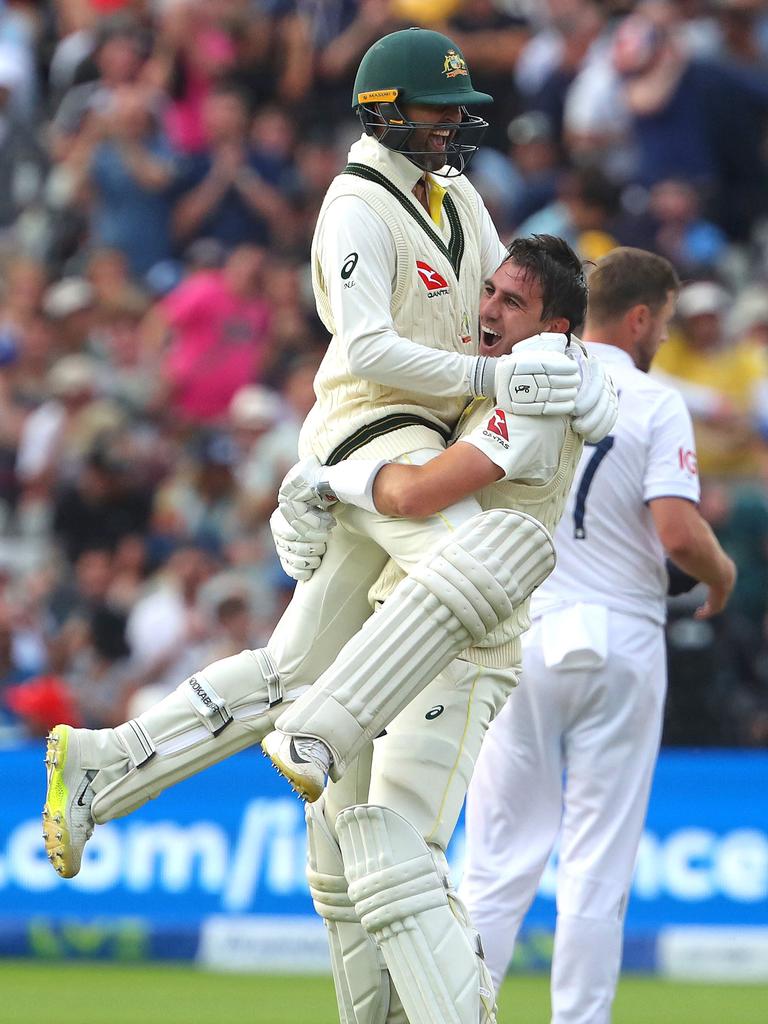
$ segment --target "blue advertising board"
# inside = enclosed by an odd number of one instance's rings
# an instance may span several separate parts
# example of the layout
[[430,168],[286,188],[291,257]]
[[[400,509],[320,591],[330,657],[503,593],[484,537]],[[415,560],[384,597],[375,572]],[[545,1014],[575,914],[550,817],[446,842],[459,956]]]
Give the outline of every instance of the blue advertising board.
[[[305,843],[302,806],[259,753],[250,750],[187,781],[130,816],[97,828],[87,848],[81,873],[72,881],[58,878],[47,863],[41,842],[39,809],[44,786],[43,743],[0,752],[3,800],[0,806],[0,954],[83,952],[121,956],[195,956],[203,929],[221,930],[228,922],[279,923],[286,936],[316,927],[304,876]],[[701,753],[665,751],[660,758],[627,917],[628,949],[669,925],[752,928],[768,926],[768,752]],[[554,921],[554,858],[527,919],[527,929],[551,931]],[[464,837],[462,821],[451,846],[450,859],[456,876],[460,876]]]

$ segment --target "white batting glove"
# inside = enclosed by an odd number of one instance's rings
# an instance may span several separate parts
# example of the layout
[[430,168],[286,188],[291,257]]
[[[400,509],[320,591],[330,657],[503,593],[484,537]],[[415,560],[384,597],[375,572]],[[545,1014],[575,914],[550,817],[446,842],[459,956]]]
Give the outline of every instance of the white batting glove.
[[608,435],[616,422],[618,414],[618,398],[613,380],[597,358],[582,359],[583,382],[576,398],[571,427],[589,443],[595,444]]
[[286,521],[302,536],[310,532],[326,532],[334,527],[336,520],[327,509],[336,501],[335,495],[322,494],[318,491],[325,469],[316,457],[312,456],[294,465],[283,480],[278,493],[278,505]]
[[331,530],[307,530],[300,535],[285,518],[278,507],[270,517],[270,526],[276,550],[283,570],[291,578],[298,581],[308,581],[320,565],[326,550],[328,536]]
[[500,408],[518,415],[536,416],[541,415],[567,415],[572,413],[581,380],[579,366],[571,356],[564,354],[567,340],[564,334],[545,333],[517,344],[513,353],[493,359],[486,359],[477,379],[481,381],[479,393],[493,398]]

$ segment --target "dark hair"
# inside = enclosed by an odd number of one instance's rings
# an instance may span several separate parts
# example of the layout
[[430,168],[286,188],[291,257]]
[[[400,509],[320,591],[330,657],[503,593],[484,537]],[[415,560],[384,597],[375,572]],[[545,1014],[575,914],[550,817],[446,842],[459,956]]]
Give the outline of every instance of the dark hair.
[[587,306],[587,284],[581,260],[565,240],[554,235],[536,234],[529,237],[516,238],[507,248],[507,257],[504,262],[511,261],[540,284],[542,291],[542,320],[553,318],[566,318],[569,323],[568,335],[582,326]]
[[647,305],[653,314],[659,311],[667,300],[670,292],[676,292],[680,286],[678,275],[670,262],[657,254],[632,247],[621,247],[613,250],[599,260],[589,277],[589,300],[588,315],[593,322],[601,324],[620,318],[634,306]]

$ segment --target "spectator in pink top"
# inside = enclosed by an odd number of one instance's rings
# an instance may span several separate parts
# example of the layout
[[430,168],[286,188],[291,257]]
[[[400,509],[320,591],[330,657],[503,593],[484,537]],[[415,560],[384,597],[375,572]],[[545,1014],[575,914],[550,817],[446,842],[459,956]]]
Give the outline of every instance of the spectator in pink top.
[[170,0],[159,8],[154,52],[148,62],[145,78],[170,99],[166,111],[165,130],[173,145],[183,154],[203,151],[208,142],[202,117],[202,108],[212,86],[234,63],[236,50],[230,33],[207,0]]
[[261,289],[265,254],[262,249],[248,244],[235,248],[222,269],[197,273],[185,280],[162,301],[161,311],[171,335],[171,341],[164,363],[164,373],[172,411],[186,421],[194,423],[210,423],[226,415],[231,398],[240,387],[260,379],[261,368],[269,344],[272,310]]

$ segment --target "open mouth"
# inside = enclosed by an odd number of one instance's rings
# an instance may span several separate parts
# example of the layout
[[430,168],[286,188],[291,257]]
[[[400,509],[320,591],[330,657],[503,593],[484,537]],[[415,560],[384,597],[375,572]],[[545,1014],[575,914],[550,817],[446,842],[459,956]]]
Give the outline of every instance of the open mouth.
[[445,153],[450,140],[454,134],[454,130],[444,129],[435,129],[429,133],[428,140],[429,149],[435,152]]
[[479,351],[483,355],[496,355],[503,344],[503,337],[499,332],[485,324],[481,324]]

